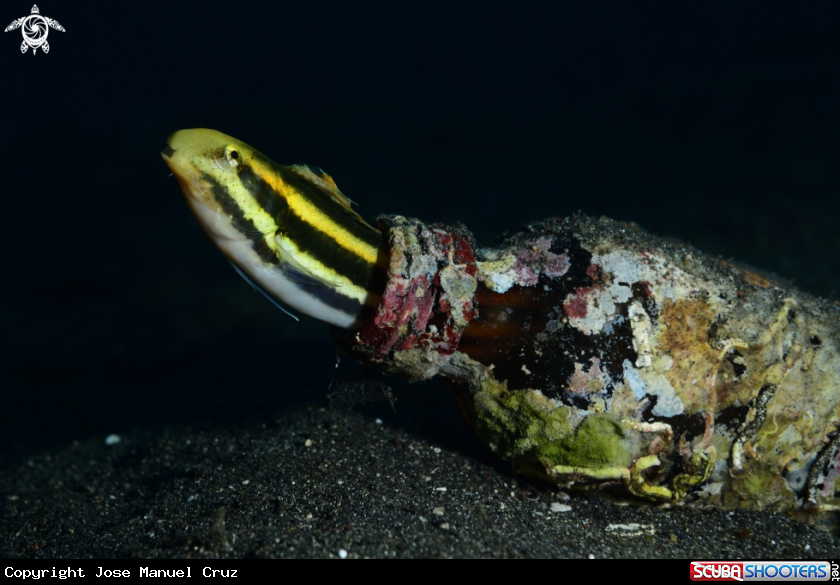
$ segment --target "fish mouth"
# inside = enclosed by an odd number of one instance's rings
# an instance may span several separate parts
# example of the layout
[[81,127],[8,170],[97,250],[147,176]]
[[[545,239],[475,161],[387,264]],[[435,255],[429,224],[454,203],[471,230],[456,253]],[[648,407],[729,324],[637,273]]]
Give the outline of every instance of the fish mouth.
[[172,157],[172,156],[175,152],[175,149],[174,149],[167,143],[161,152],[162,156],[168,159]]

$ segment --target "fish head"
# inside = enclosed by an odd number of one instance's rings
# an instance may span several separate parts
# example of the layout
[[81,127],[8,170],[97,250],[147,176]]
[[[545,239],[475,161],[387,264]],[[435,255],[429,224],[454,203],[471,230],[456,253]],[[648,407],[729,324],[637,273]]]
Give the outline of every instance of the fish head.
[[212,129],[185,129],[173,133],[168,139],[161,155],[180,184],[183,193],[193,212],[198,209],[220,210],[220,206],[212,193],[213,185],[221,185],[234,191],[238,182],[237,173],[255,157],[254,151],[246,144],[230,136]]

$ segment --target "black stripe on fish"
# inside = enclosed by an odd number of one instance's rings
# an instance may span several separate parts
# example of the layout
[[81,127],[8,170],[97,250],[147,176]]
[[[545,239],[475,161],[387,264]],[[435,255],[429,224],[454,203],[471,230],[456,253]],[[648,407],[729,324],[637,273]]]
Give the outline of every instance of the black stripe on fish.
[[374,247],[382,247],[381,233],[362,221],[355,214],[336,203],[330,191],[320,185],[310,182],[280,166],[276,166],[275,170],[280,174],[283,181],[292,188],[302,194],[325,215],[334,223],[341,226],[358,239]]
[[[369,291],[377,291],[384,290],[387,275],[384,269],[378,264],[370,264],[362,258],[350,251],[338,245],[331,237],[316,229],[290,209],[283,220],[281,230],[285,236],[292,240],[303,254],[315,259],[326,267],[347,278],[355,285]],[[387,259],[383,240],[380,240],[379,247],[382,261]]]
[[277,221],[284,213],[288,208],[288,204],[285,198],[280,194],[273,190],[269,184],[256,172],[250,166],[244,165],[240,165],[237,169],[238,176],[243,186],[254,198],[260,207],[269,215]]
[[[382,267],[388,262],[382,233],[372,232],[369,227],[364,230],[365,240],[381,251],[376,264],[370,264],[352,250],[344,247],[338,242],[289,208],[285,198],[274,190],[269,183],[250,167],[243,165],[239,175],[242,184],[254,198],[257,203],[275,220],[281,233],[294,242],[300,251],[348,279],[354,284],[366,290],[383,290],[386,279],[386,272]],[[348,229],[359,225],[354,216],[352,222],[348,222],[348,214],[331,199],[325,200],[321,197],[314,198],[306,197],[332,220],[352,232],[361,230]],[[331,213],[337,207],[340,214]],[[362,233],[354,233],[358,238]],[[297,177],[290,173],[286,175]],[[296,189],[301,190],[300,184]],[[304,185],[310,184],[300,181]]]
[[[365,306],[358,300],[347,296],[343,294],[336,289],[324,285],[318,281],[313,279],[309,282],[310,276],[298,272],[293,269],[286,269],[286,275],[301,291],[314,297],[326,305],[350,315],[359,315],[362,310]],[[296,274],[288,274],[293,270]]]
[[234,228],[250,240],[252,247],[262,261],[268,264],[279,264],[279,260],[274,252],[265,241],[265,235],[260,232],[251,220],[247,218],[226,187],[214,179],[212,175],[202,172],[201,178],[210,185],[212,196],[226,214],[230,216]]

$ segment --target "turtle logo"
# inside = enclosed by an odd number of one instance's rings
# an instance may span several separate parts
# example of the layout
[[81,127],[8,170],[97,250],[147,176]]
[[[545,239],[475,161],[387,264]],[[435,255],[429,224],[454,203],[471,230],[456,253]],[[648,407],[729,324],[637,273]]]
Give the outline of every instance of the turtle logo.
[[20,28],[22,29],[23,41],[20,48],[23,54],[31,47],[34,55],[40,47],[44,53],[49,53],[49,45],[47,41],[48,32],[50,27],[65,33],[65,29],[55,20],[40,15],[38,5],[33,5],[30,16],[23,17],[14,21],[6,28],[4,32],[8,32]]

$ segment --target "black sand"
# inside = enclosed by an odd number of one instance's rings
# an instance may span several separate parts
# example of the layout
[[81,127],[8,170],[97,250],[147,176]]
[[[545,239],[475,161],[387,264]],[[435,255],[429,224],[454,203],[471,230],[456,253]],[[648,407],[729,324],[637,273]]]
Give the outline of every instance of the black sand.
[[[553,215],[604,214],[792,278],[807,291],[835,298],[840,288],[840,145],[840,39],[837,7],[774,5],[641,7],[619,3],[529,8],[454,5],[443,14],[418,3],[387,9],[312,4],[254,4],[232,12],[229,1],[151,5],[108,11],[73,5],[41,6],[68,30],[49,34],[50,54],[20,54],[17,30],[1,36],[0,61],[7,85],[2,138],[0,331],[0,558],[145,557],[379,557],[566,557],[839,558],[840,541],[825,532],[771,513],[620,507],[597,498],[565,497],[514,477],[471,436],[447,391],[436,381],[410,387],[392,379],[397,410],[383,402],[332,412],[327,398],[336,360],[326,327],[311,320],[296,324],[245,285],[201,233],[158,154],[167,136],[179,128],[210,127],[234,135],[283,163],[312,163],[329,171],[365,217],[397,212],[430,221],[463,222],[485,243],[501,231]],[[21,4],[3,16],[10,22],[29,10]]]

